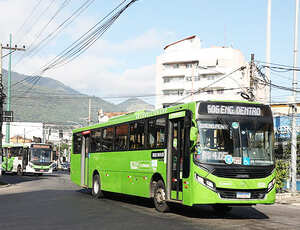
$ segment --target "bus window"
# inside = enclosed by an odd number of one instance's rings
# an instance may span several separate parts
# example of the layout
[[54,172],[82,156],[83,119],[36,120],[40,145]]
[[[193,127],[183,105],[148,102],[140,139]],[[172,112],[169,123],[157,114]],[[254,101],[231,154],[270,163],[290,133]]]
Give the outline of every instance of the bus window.
[[78,133],[76,134],[74,134],[73,137],[73,154],[81,154],[82,148],[82,134]]
[[165,142],[166,119],[164,118],[160,118],[156,119],[150,119],[148,122],[148,142],[149,148],[164,148],[166,144]]
[[123,124],[116,127],[115,149],[116,150],[127,150],[127,141],[128,137],[129,125],[127,124]]
[[112,151],[113,149],[114,130],[114,127],[109,127],[104,129],[103,128],[103,132],[102,145],[103,151]]
[[143,149],[145,146],[145,124],[143,120],[140,120],[131,124],[130,125],[130,132],[129,149],[132,150]]
[[102,150],[101,146],[102,148],[101,141],[102,143],[101,136],[101,129],[96,129],[91,132],[91,152],[93,153],[97,152],[101,152]]

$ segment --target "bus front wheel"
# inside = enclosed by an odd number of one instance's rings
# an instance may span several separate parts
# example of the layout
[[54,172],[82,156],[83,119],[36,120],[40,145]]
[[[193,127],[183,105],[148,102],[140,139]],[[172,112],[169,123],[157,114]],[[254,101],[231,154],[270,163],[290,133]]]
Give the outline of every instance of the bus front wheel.
[[155,184],[154,193],[154,204],[157,211],[161,212],[165,212],[169,211],[169,206],[166,200],[166,191],[165,186],[162,180],[160,180]]
[[20,164],[17,168],[17,174],[18,176],[22,176],[23,174],[23,172],[21,167]]
[[98,174],[97,174],[93,176],[93,180],[92,195],[95,198],[99,198],[103,197],[103,192],[101,191],[101,187],[100,178]]

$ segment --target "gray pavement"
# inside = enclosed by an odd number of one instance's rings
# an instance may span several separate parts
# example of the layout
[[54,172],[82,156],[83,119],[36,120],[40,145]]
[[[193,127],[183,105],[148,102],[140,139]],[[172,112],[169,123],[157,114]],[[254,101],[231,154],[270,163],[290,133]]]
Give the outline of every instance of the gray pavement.
[[234,207],[230,213],[221,216],[216,214],[209,206],[203,206],[195,208],[178,205],[174,205],[171,212],[162,214],[155,211],[151,200],[117,194],[107,193],[104,199],[94,200],[87,191],[71,183],[68,174],[58,173],[54,175],[37,177],[35,176],[26,176],[22,177],[12,176],[5,176],[1,178],[11,185],[7,187],[0,187],[0,229],[6,229],[10,230],[21,229],[25,230],[30,229],[73,229],[82,229],[86,230],[91,229],[138,229],[149,230],[155,228],[155,230],[166,229],[178,230],[185,229],[213,229],[217,230],[242,229],[263,229],[265,230],[286,228],[294,230],[300,230],[300,206],[296,205],[300,197],[285,197],[291,202],[279,202],[273,205],[259,205],[251,207]]

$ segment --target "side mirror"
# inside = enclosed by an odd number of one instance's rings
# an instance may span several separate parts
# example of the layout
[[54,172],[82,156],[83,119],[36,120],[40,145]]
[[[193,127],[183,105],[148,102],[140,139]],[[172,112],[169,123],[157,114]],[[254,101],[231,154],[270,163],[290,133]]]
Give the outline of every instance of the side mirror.
[[191,127],[190,130],[190,141],[196,142],[198,133],[198,129],[195,127]]

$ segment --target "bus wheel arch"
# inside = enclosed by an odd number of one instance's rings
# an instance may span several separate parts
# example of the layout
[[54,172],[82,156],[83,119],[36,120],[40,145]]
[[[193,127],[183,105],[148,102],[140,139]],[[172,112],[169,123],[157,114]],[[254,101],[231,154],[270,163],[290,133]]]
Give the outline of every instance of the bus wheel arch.
[[93,181],[92,188],[92,196],[95,198],[101,198],[103,197],[103,193],[101,189],[101,181],[99,172],[96,169],[93,173],[93,178],[92,183]]

